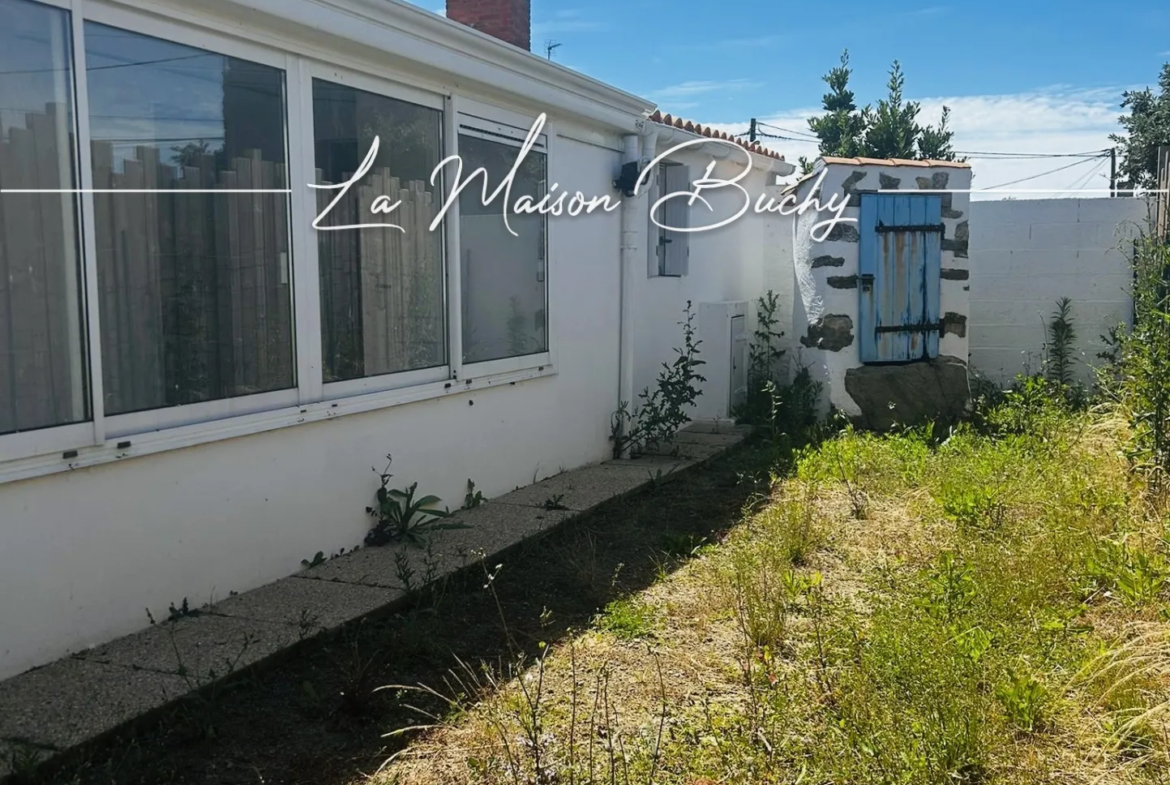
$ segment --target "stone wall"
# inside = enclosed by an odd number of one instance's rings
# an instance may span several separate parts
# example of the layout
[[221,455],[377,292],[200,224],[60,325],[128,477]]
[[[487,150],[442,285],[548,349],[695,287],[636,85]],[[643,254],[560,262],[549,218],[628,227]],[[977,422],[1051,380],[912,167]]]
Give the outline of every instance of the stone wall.
[[[842,217],[852,222],[837,224],[822,242],[813,238],[813,226],[831,217],[831,213],[809,209],[794,222],[794,275],[795,279],[794,328],[801,344],[798,359],[824,387],[823,406],[826,411],[830,405],[870,427],[883,428],[937,414],[954,413],[966,405],[966,366],[968,354],[969,278],[968,256],[970,168],[945,162],[879,161],[871,159],[830,159],[821,169],[793,187],[798,204],[814,196],[824,205],[836,193],[837,203],[849,199]],[[868,367],[861,364],[857,334],[859,311],[859,193],[896,189],[910,191],[942,191],[944,234],[942,244],[940,307],[943,322],[939,361]]]

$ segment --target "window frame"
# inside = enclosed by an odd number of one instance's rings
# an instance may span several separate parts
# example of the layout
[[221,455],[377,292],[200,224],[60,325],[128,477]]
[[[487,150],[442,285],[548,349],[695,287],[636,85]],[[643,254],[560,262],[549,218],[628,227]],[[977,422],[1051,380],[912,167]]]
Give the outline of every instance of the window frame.
[[[86,22],[109,26],[183,46],[198,48],[220,56],[233,57],[280,70],[284,77],[284,128],[285,164],[288,175],[288,214],[290,336],[294,373],[293,384],[289,388],[203,402],[111,415],[96,404],[103,400],[100,375],[92,381],[94,418],[101,412],[104,439],[121,438],[163,429],[218,422],[233,417],[258,413],[295,405],[302,399],[299,357],[306,337],[300,332],[296,293],[304,268],[299,259],[305,250],[296,244],[293,195],[304,164],[302,156],[294,154],[293,123],[293,76],[297,70],[294,56],[209,31],[197,30],[181,23],[146,16],[129,10],[85,3],[85,14],[74,14],[83,31]],[[84,194],[86,268],[95,284],[91,300],[88,291],[86,307],[89,314],[91,357],[100,357],[100,311],[97,287],[97,244],[92,173],[88,76],[78,80],[78,104],[84,103],[84,119],[80,121],[79,143],[84,153],[81,181]],[[85,73],[85,42],[83,33],[79,40],[81,63],[77,74]],[[91,363],[93,375],[101,374],[100,363]]]
[[[324,382],[321,350],[322,330],[320,307],[320,256],[316,233],[311,227],[317,216],[315,199],[305,195],[312,215],[306,218],[309,230],[301,256],[311,257],[311,266],[307,260],[305,277],[311,277],[315,303],[313,314],[315,342],[308,351],[313,354],[316,371],[312,379],[314,391],[307,398],[332,401],[361,395],[409,388],[452,379],[450,275],[448,229],[449,215],[436,231],[441,234],[444,312],[447,359],[445,363],[432,367],[331,382]],[[304,58],[300,72],[300,100],[308,120],[303,145],[305,159],[312,162],[310,181],[315,181],[315,136],[313,94],[313,81],[318,80],[440,111],[440,134],[439,161],[446,157],[450,146],[447,131],[448,102],[444,96],[319,60]],[[449,178],[443,177],[436,192],[443,200],[447,196]],[[392,213],[385,221],[394,222]]]
[[[462,245],[453,259],[453,274],[460,279],[459,300],[452,300],[451,312],[459,314],[458,354],[451,359],[458,360],[462,378],[469,379],[535,369],[541,371],[554,365],[556,355],[552,292],[551,253],[554,222],[545,217],[544,256],[544,276],[546,349],[542,352],[464,364],[462,341]],[[459,98],[453,156],[458,154],[458,136],[464,134],[521,148],[537,119],[536,115],[528,116],[471,100]],[[553,167],[556,132],[550,119],[531,150],[545,155],[546,189],[550,190],[557,181],[553,175]],[[451,227],[460,223],[459,200],[455,200],[446,217]],[[463,173],[465,178],[472,173],[465,168]],[[498,184],[489,183],[489,188]]]
[[[665,159],[657,164],[654,179],[655,185],[648,204],[648,217],[649,237],[655,238],[653,244],[648,244],[650,278],[680,279],[689,275],[690,232],[673,232],[674,237],[667,238],[668,231],[655,223],[653,219],[654,204],[667,195],[666,188],[667,180],[666,173],[669,169],[681,167],[684,171],[689,171],[689,165],[682,161]],[[664,241],[684,243],[687,261],[680,272],[671,272],[667,270],[667,245]],[[664,213],[666,208],[664,203],[662,210]],[[691,210],[689,204],[685,210]]]
[[[545,290],[547,347],[545,352],[466,365],[462,363],[459,206],[455,199],[443,219],[448,363],[434,378],[415,371],[324,384],[322,376],[319,268],[316,231],[316,197],[307,186],[315,177],[312,82],[315,77],[442,110],[442,160],[458,154],[459,132],[465,120],[474,129],[508,129],[519,147],[538,117],[469,98],[451,81],[434,81],[362,56],[334,52],[302,51],[288,38],[262,30],[253,38],[226,31],[205,14],[176,8],[148,10],[127,8],[110,0],[32,0],[70,13],[73,102],[81,261],[83,351],[87,354],[89,421],[0,435],[0,484],[355,414],[556,375],[557,315],[552,284],[556,221],[545,220]],[[84,28],[88,21],[277,68],[284,74],[286,159],[289,191],[289,270],[295,386],[285,390],[110,416],[100,404],[104,399],[95,217]],[[541,136],[548,188],[553,188],[559,167],[557,123],[549,118]],[[451,189],[450,177],[445,177],[444,200]]]

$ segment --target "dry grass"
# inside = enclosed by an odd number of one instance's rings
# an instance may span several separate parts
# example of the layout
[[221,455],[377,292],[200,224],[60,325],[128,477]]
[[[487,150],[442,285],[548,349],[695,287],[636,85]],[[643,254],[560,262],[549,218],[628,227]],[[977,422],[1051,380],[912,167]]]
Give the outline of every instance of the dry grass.
[[[935,449],[913,435],[880,440],[848,433],[805,457],[795,477],[775,484],[767,504],[746,516],[738,529],[636,597],[653,622],[638,634],[618,635],[596,627],[566,637],[539,657],[492,669],[458,666],[446,685],[431,685],[447,698],[447,710],[369,781],[378,785],[481,783],[916,782],[1141,784],[1170,783],[1170,641],[1165,584],[1141,602],[1125,602],[1118,586],[1128,578],[1085,567],[1099,543],[1124,531],[1141,551],[1159,559],[1164,549],[1163,500],[1147,498],[1119,455],[1125,424],[1099,416],[1073,417],[1042,438],[994,439],[965,434]],[[968,644],[986,631],[987,647]]]

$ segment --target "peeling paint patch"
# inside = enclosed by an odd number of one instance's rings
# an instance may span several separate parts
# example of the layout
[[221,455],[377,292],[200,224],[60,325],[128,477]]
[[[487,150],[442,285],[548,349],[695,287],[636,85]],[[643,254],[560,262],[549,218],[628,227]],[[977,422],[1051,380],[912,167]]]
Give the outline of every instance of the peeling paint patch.
[[969,270],[954,268],[944,268],[940,270],[940,275],[943,280],[969,280]]
[[848,276],[829,276],[827,279],[828,286],[838,289],[853,289],[857,287],[858,280],[856,275]]
[[852,344],[854,339],[852,331],[853,325],[852,319],[847,315],[825,315],[809,326],[808,333],[800,338],[801,344],[809,348],[813,348],[836,352]]
[[946,189],[949,181],[949,173],[945,172],[938,172],[933,174],[931,178],[923,177],[916,177],[916,184],[920,190],[941,190]]
[[828,255],[822,255],[814,258],[811,263],[811,268],[830,267],[838,267],[843,266],[845,261],[843,257],[836,257]]
[[859,242],[859,233],[857,227],[851,224],[839,224],[834,225],[825,241],[832,242],[837,241],[855,243]]
[[864,170],[854,170],[842,184],[842,190],[847,198],[847,207],[858,207],[860,204],[860,198],[855,189],[856,185],[867,176],[868,172]]
[[960,258],[964,259],[968,258],[968,241],[964,240],[962,241],[955,239],[944,238],[942,241],[941,250],[952,252],[956,258]]
[[953,312],[947,312],[942,321],[942,335],[952,334],[962,338],[966,337],[967,327],[967,316]]

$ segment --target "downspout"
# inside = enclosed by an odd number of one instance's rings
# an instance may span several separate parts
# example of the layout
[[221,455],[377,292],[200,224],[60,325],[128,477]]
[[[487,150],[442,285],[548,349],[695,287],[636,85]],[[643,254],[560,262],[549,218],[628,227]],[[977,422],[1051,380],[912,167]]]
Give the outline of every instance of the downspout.
[[[621,240],[620,257],[620,278],[619,353],[618,408],[624,404],[633,409],[634,326],[633,293],[636,281],[635,274],[639,248],[638,229],[639,200],[635,197],[627,197],[623,194],[620,211]],[[622,164],[640,162],[640,134],[630,134],[623,137]],[[625,458],[625,449],[620,456]]]

